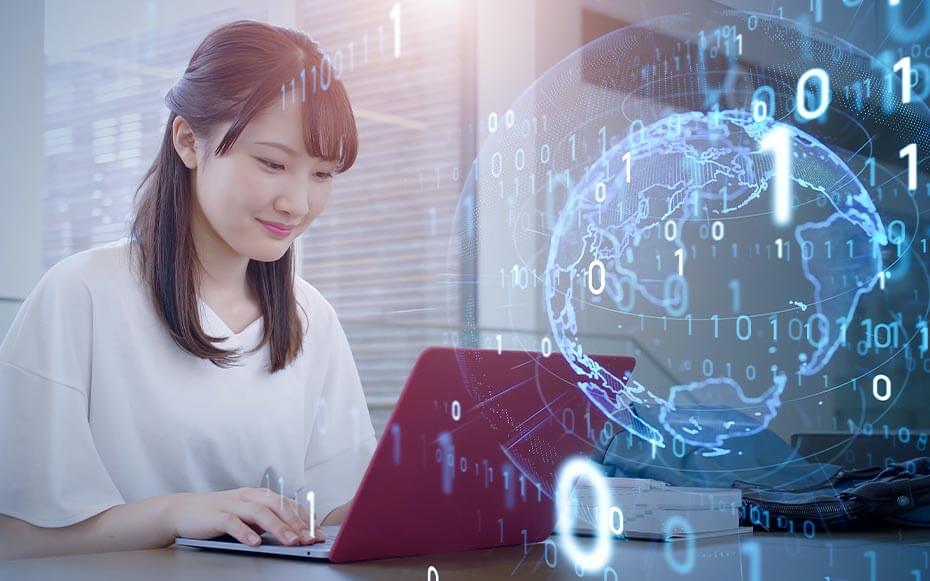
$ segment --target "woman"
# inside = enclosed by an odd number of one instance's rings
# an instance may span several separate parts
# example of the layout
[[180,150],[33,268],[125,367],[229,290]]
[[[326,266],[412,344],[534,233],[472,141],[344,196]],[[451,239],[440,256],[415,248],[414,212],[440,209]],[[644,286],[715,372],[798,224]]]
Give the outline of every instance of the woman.
[[334,174],[348,170],[358,152],[356,127],[345,89],[339,80],[316,86],[323,60],[317,45],[304,33],[251,21],[237,21],[211,31],[194,53],[184,75],[165,97],[170,113],[158,155],[140,184],[130,238],[78,253],[52,266],[24,302],[0,348],[0,536],[7,557],[164,547],[177,536],[208,538],[226,534],[254,546],[264,530],[288,546],[322,540],[321,530],[310,528],[310,491],[314,492],[316,521],[339,523],[374,451],[374,433],[348,342],[332,307],[315,288],[295,274],[293,243],[326,206]]

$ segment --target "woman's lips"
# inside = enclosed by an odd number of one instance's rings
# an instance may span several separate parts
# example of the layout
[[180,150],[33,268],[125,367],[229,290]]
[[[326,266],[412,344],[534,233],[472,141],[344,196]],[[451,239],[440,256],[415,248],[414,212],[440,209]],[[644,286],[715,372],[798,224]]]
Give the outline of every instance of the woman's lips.
[[294,227],[278,223],[265,221],[257,219],[273,236],[280,238],[284,238],[290,235]]

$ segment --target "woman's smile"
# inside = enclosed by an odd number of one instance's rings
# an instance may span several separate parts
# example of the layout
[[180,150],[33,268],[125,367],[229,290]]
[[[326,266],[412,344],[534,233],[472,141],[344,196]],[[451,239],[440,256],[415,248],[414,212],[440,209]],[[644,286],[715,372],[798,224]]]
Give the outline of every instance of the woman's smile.
[[273,236],[280,238],[285,238],[289,236],[293,230],[294,226],[257,219]]

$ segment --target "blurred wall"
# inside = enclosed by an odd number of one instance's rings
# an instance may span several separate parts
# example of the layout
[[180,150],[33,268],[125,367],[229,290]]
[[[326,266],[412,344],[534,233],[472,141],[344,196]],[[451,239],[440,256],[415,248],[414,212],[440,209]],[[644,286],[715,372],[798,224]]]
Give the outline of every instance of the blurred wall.
[[43,47],[44,29],[44,7],[42,2],[15,1],[0,3],[0,74],[4,88],[0,95],[0,133],[3,137],[3,153],[0,157],[0,172],[4,177],[0,198],[0,307],[0,336],[5,334],[22,301],[37,281],[41,272],[42,229],[43,121],[44,71]]

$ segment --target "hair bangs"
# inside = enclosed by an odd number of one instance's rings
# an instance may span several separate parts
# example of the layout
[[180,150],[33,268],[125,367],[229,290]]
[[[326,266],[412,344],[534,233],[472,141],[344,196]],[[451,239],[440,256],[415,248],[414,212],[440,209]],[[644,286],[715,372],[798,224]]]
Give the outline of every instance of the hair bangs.
[[301,115],[303,122],[304,143],[307,151],[311,156],[337,163],[339,173],[346,171],[355,163],[358,150],[358,135],[354,114],[345,91],[341,83],[335,82],[325,90],[319,89],[314,92],[308,91],[307,99],[302,105]]

